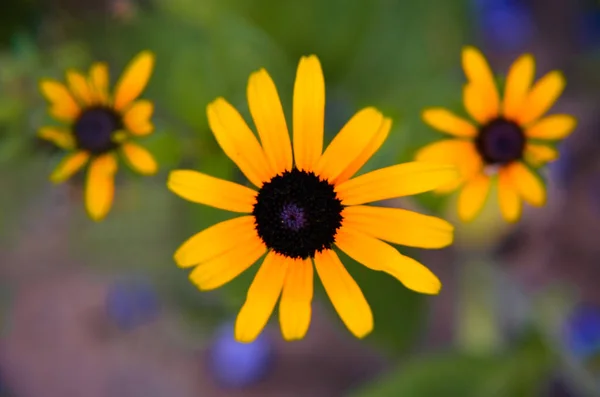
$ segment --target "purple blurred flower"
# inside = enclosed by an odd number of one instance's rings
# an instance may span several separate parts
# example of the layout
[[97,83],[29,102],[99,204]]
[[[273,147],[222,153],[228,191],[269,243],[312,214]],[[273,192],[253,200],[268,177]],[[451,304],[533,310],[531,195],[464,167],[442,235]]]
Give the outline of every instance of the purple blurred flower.
[[585,47],[590,49],[594,49],[600,47],[600,8],[597,2],[590,2],[586,8],[584,5],[583,9],[578,16],[578,20],[576,26],[578,30],[578,36],[581,44]]
[[160,304],[159,299],[155,290],[149,282],[142,280],[120,280],[113,283],[109,289],[106,300],[106,308],[109,318],[120,328],[126,330],[130,330],[138,326],[152,321],[157,318],[160,310]]
[[559,187],[566,187],[574,171],[574,155],[570,145],[569,138],[568,138],[560,144],[557,148],[559,152],[559,156],[558,159],[548,164],[549,177],[554,180]]
[[476,18],[478,28],[482,33],[485,39],[491,47],[500,50],[519,50],[523,48],[532,37],[534,28],[532,11],[528,0],[472,0],[473,8]]
[[570,352],[580,359],[586,360],[595,355],[600,354],[600,307],[595,305],[583,304],[574,309],[567,320],[565,326],[564,334],[565,342]]
[[274,348],[272,339],[264,332],[252,343],[245,344],[236,341],[234,337],[234,324],[228,323],[218,328],[213,343],[210,349],[210,368],[218,382],[223,386],[236,388],[248,386],[256,383],[263,379],[272,367],[274,359]]

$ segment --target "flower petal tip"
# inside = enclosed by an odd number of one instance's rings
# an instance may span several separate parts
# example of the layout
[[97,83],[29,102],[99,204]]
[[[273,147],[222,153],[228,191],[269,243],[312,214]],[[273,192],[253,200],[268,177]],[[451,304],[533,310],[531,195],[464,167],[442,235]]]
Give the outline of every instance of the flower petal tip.
[[442,284],[440,280],[436,277],[433,277],[431,281],[428,285],[424,285],[418,290],[414,291],[416,292],[427,295],[439,295],[442,289]]
[[473,223],[474,217],[473,215],[467,215],[459,213],[458,216],[461,222],[465,224]]
[[473,45],[472,45],[468,44],[470,45],[465,45],[463,46],[461,51],[463,56],[465,56],[470,53],[478,53],[480,52],[478,48]]
[[52,183],[57,185],[65,181],[64,179],[54,174],[51,174],[49,178],[49,181]]
[[311,64],[315,67],[321,68],[321,64],[319,59],[316,54],[311,54],[306,56],[302,56],[299,65],[303,65]]
[[183,253],[182,254],[181,249],[178,249],[173,256],[173,259],[176,264],[179,268],[185,268],[189,267],[185,261],[185,257]]
[[[440,171],[444,171],[438,178],[438,182],[437,186],[433,187],[432,190],[449,184],[456,181],[461,178],[460,172],[457,166],[453,164],[445,163],[428,163],[434,165],[438,167]],[[425,162],[424,160],[419,162]]]
[[372,325],[370,326],[365,328],[361,330],[355,330],[355,332],[353,332],[356,338],[361,339],[363,339],[369,335],[373,330],[373,326]]
[[109,213],[94,213],[90,211],[88,208],[87,212],[90,219],[95,222],[100,222],[104,220],[108,214]]
[[283,338],[286,342],[293,342],[298,341],[303,339],[303,336],[299,336],[295,334],[282,334]]
[[234,328],[234,338],[236,342],[245,344],[249,344],[253,342],[257,339],[260,334],[260,333],[257,334],[245,332],[246,331],[243,326],[242,323],[241,325],[237,319]]
[[151,71],[154,67],[154,65],[156,58],[155,53],[149,50],[143,50],[137,54],[133,60],[133,62],[144,62],[149,64],[149,68]]
[[47,89],[49,85],[60,84],[59,82],[53,79],[45,78],[41,78],[38,84],[38,85],[41,91],[44,93]]

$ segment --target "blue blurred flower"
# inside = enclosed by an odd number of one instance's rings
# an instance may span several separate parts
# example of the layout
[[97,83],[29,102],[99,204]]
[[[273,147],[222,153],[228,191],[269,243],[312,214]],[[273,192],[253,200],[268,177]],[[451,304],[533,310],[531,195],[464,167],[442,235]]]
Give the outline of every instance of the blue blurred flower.
[[558,147],[559,155],[558,159],[548,164],[548,170],[551,178],[556,182],[558,186],[562,187],[566,187],[570,178],[573,173],[573,154],[566,143],[566,139],[565,142]]
[[596,48],[600,46],[600,7],[597,2],[589,5],[583,8],[578,17],[578,22],[576,25],[578,31],[580,43],[585,47],[592,49]]
[[273,341],[267,333],[261,333],[255,341],[250,343],[241,343],[236,341],[234,337],[234,324],[228,323],[219,328],[216,333],[214,341],[210,349],[210,368],[218,382],[224,386],[237,388],[251,385],[258,382],[263,379],[272,367],[274,356],[274,350]]
[[570,352],[580,359],[586,360],[600,354],[600,307],[594,305],[584,304],[575,308],[567,320],[565,326],[565,331],[564,335],[566,344]]
[[118,280],[111,285],[108,292],[106,300],[106,308],[108,316],[118,327],[126,330],[130,330],[138,326],[149,322],[157,318],[160,310],[160,304],[158,296],[155,290],[151,284],[144,280]]
[[482,33],[485,39],[491,47],[500,50],[521,50],[532,37],[534,28],[533,18],[531,6],[528,0],[472,0],[474,13],[476,14],[477,27]]

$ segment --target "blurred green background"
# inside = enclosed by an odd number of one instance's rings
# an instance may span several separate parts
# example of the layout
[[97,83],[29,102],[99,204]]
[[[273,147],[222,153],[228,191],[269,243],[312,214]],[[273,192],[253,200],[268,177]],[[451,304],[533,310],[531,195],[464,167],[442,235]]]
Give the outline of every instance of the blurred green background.
[[[460,65],[460,49],[469,43],[484,49],[496,71],[503,72],[521,52],[532,52],[539,58],[539,73],[559,67],[566,72],[569,86],[559,109],[581,117],[576,142],[564,149],[566,161],[547,173],[551,198],[548,208],[528,212],[519,226],[505,226],[492,202],[474,225],[457,225],[457,245],[437,252],[404,249],[437,272],[446,286],[439,297],[427,297],[410,292],[396,281],[343,258],[373,308],[376,330],[363,341],[353,341],[334,352],[301,341],[292,353],[279,342],[281,362],[296,361],[285,368],[299,377],[313,366],[302,354],[325,355],[335,362],[305,382],[332,382],[337,366],[360,365],[366,351],[378,358],[373,370],[324,391],[292,393],[285,369],[265,376],[260,385],[234,395],[395,397],[496,396],[502,397],[557,396],[556,378],[581,395],[597,395],[594,367],[567,348],[561,329],[570,310],[581,299],[599,303],[594,286],[594,270],[582,270],[572,277],[560,264],[587,269],[597,258],[594,241],[556,244],[548,236],[555,230],[565,234],[565,207],[576,205],[590,207],[599,194],[587,192],[594,181],[598,141],[593,107],[597,105],[598,6],[592,1],[425,0],[418,2],[383,0],[276,1],[272,0],[7,0],[0,21],[0,255],[7,341],[15,347],[14,329],[27,329],[17,308],[30,283],[59,285],[74,273],[109,281],[124,275],[141,275],[151,281],[164,303],[178,346],[202,349],[210,344],[214,329],[237,313],[257,266],[216,292],[202,293],[187,281],[187,272],[176,267],[171,255],[188,236],[231,215],[183,201],[166,190],[166,176],[171,169],[190,168],[220,177],[242,181],[243,176],[221,151],[208,128],[205,107],[215,97],[224,96],[249,120],[245,94],[249,74],[264,66],[275,80],[289,120],[296,64],[302,55],[317,54],[323,66],[327,86],[326,141],[330,140],[357,110],[373,104],[393,119],[392,133],[383,147],[361,172],[412,159],[416,149],[441,137],[421,122],[420,113],[427,106],[444,106],[464,115],[461,100],[463,77]],[[95,223],[86,218],[81,197],[81,178],[56,187],[47,178],[63,153],[35,137],[37,129],[51,121],[37,85],[42,76],[63,80],[66,67],[86,70],[97,59],[110,62],[112,84],[133,56],[144,48],[156,53],[156,68],[143,96],[155,102],[155,133],[142,141],[160,162],[160,173],[145,179],[121,168],[114,207],[105,222]],[[26,364],[13,364],[20,351],[13,349],[3,364],[0,350],[0,377],[15,396],[37,396],[19,377],[41,384],[51,397],[53,388]],[[427,194],[394,203],[455,221],[454,198]],[[310,330],[310,341],[348,336],[317,281],[317,298],[330,331]],[[574,188],[561,182],[580,170],[587,179]],[[578,214],[594,225],[578,229],[583,235],[596,232],[594,218],[586,212]],[[230,395],[201,384],[197,395]],[[52,296],[38,298],[50,306]],[[596,198],[576,196],[582,190]],[[58,350],[58,360],[69,360]],[[112,396],[136,395],[122,391]],[[551,258],[560,262],[557,271]]]

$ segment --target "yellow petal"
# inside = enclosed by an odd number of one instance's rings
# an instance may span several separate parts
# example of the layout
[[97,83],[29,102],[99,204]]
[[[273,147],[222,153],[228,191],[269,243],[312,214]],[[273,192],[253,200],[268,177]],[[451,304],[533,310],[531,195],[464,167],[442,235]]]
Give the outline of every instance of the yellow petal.
[[131,102],[139,96],[146,86],[151,75],[154,65],[154,54],[148,51],[142,51],[130,62],[117,84],[115,89],[114,106],[115,110],[122,110],[128,106]]
[[440,248],[452,244],[454,227],[449,223],[441,219],[402,209],[368,206],[351,206],[345,208],[342,213],[344,225],[367,234],[373,237],[401,245],[425,248]]
[[223,98],[219,98],[208,105],[207,110],[209,124],[217,141],[225,153],[239,168],[246,177],[257,187],[261,187],[263,183],[271,179],[276,173],[270,168],[264,152],[258,141],[237,110]]
[[431,108],[424,111],[423,110],[422,117],[425,123],[436,129],[458,137],[475,137],[477,134],[477,130],[474,125],[460,117],[445,109],[441,108]]
[[555,115],[551,115],[540,120],[526,129],[526,136],[530,138],[554,140],[562,139],[570,135],[576,126],[577,122],[573,116],[562,114],[557,114]]
[[355,114],[345,125],[329,145],[317,163],[315,170],[316,174],[332,182],[337,177],[358,158],[369,144],[376,136],[379,131],[384,119],[382,114],[374,108],[370,107],[362,110]]
[[142,136],[149,134],[153,129],[153,125],[150,119],[153,113],[154,107],[153,103],[147,100],[139,100],[134,102],[130,108],[126,112],[124,116],[124,122],[126,129],[132,133],[133,135]]
[[109,82],[109,73],[107,64],[102,62],[94,63],[90,69],[90,83],[94,98],[95,102],[102,104],[108,104],[109,100],[108,90]]
[[145,148],[133,143],[129,142],[122,145],[122,149],[125,159],[133,170],[145,175],[151,175],[156,173],[158,169],[158,166],[153,156]]
[[247,187],[228,181],[213,177],[191,170],[177,170],[170,173],[167,184],[169,189],[181,197],[187,200],[234,212],[247,213],[252,212],[256,199],[257,192]]
[[289,341],[302,339],[308,330],[311,319],[311,304],[313,296],[313,267],[311,259],[310,258],[303,260],[299,259],[293,260],[288,260],[289,264],[281,298],[279,309],[280,317],[280,326],[284,339]]
[[485,58],[480,51],[473,47],[468,46],[463,49],[462,56],[463,69],[470,85],[481,103],[482,113],[486,115],[487,119],[493,118],[497,116],[499,112],[500,102],[499,96],[493,74]]
[[41,91],[51,104],[51,114],[57,119],[65,121],[73,121],[78,115],[80,111],[80,108],[70,93],[64,85],[58,82],[51,80],[42,80],[40,83],[40,87]]
[[89,215],[92,219],[98,221],[103,219],[108,213],[112,205],[114,194],[114,176],[117,170],[117,162],[113,154],[109,153],[96,158],[90,164],[88,172],[85,194],[86,207]]
[[38,136],[43,139],[47,140],[53,143],[57,146],[64,149],[70,150],[75,147],[75,141],[73,135],[68,131],[64,128],[56,127],[42,127],[38,132]]
[[227,283],[239,275],[251,266],[266,252],[267,248],[259,237],[255,233],[254,237],[237,246],[237,247],[197,266],[190,274],[189,279],[201,290],[210,290],[215,289]]
[[59,183],[64,181],[68,179],[79,170],[86,164],[90,156],[88,152],[79,151],[67,155],[56,168],[50,176],[50,180],[55,183]]
[[421,264],[413,259],[400,254],[395,248],[386,243],[357,230],[344,226],[338,232],[336,236],[336,245],[349,256],[358,262],[371,269],[377,271],[382,271],[389,274],[397,279],[408,288],[414,291],[427,294],[437,294],[441,289],[441,282],[431,271]]
[[312,55],[307,57],[302,57],[298,66],[294,88],[293,101],[293,145],[295,162],[298,169],[312,171],[322,153],[324,130],[325,96],[325,82],[320,62],[316,56]]
[[496,115],[490,114],[489,110],[486,106],[485,102],[481,99],[482,95],[476,86],[472,84],[466,84],[463,89],[463,97],[465,108],[472,118],[477,121],[481,126],[496,117]]
[[364,146],[362,151],[345,169],[340,175],[331,182],[337,185],[349,179],[366,164],[369,159],[376,153],[387,138],[390,132],[392,121],[390,118],[385,118],[378,131],[368,144]]
[[[452,164],[456,166],[460,178],[441,188],[447,191],[451,191],[458,187],[463,182],[481,171],[483,164],[481,157],[472,141],[454,139],[444,140],[432,143],[420,149],[415,156],[416,161],[430,162],[440,164]],[[444,189],[452,186],[454,189]]]
[[523,125],[528,124],[536,120],[549,110],[561,94],[565,86],[565,80],[563,75],[559,71],[554,71],[547,74],[536,83],[530,91],[517,116],[518,122]]
[[433,193],[438,194],[448,194],[458,189],[465,183],[465,179],[459,178],[457,178],[457,179],[449,183],[439,187],[433,190]]
[[465,222],[473,220],[480,212],[484,205],[489,193],[491,178],[483,173],[475,176],[466,182],[460,193],[458,200],[458,214],[461,220]]
[[148,150],[134,143],[129,142],[123,144],[121,147],[125,156],[125,159],[132,169],[144,175],[150,175],[155,174],[158,170],[158,165]]
[[183,268],[197,265],[212,259],[235,248],[249,240],[253,240],[256,236],[254,216],[243,216],[218,223],[196,234],[183,243],[175,253],[174,258],[179,267]]
[[350,332],[358,338],[363,338],[373,330],[373,317],[371,309],[360,288],[341,262],[335,252],[331,250],[325,250],[315,254],[314,261],[317,272],[325,290],[338,314]]
[[404,196],[412,195],[432,190],[451,182],[459,176],[454,166],[445,164],[437,164],[425,162],[409,162],[373,171],[362,175],[336,186],[336,192],[344,205],[355,205]]
[[237,317],[235,325],[235,337],[237,341],[244,343],[249,343],[255,340],[264,328],[268,321],[272,313],[283,288],[284,281],[288,267],[289,260],[271,251],[266,257],[256,275],[248,291],[246,300]]
[[520,218],[522,210],[522,204],[516,189],[513,185],[509,174],[508,173],[506,167],[499,170],[498,179],[498,196],[500,209],[504,219],[508,222],[515,222]]
[[73,94],[79,101],[85,105],[89,105],[93,103],[93,99],[92,92],[88,83],[87,79],[80,73],[74,70],[68,70],[66,73],[66,77],[70,90]]
[[514,120],[520,111],[530,89],[534,77],[535,69],[534,57],[530,54],[524,54],[517,59],[511,66],[507,76],[506,83],[503,105],[503,116],[510,120]]
[[556,149],[543,145],[531,144],[527,143],[525,150],[525,157],[526,161],[536,167],[541,166],[549,162],[551,162],[557,159],[559,155]]
[[522,198],[531,205],[539,207],[544,205],[546,201],[546,189],[540,177],[535,174],[525,165],[519,162],[515,162],[507,166],[507,172],[514,187]]
[[247,89],[248,104],[255,124],[259,134],[263,149],[272,169],[279,173],[291,170],[293,159],[290,138],[281,102],[275,84],[265,69],[261,69],[250,76]]
[[370,107],[361,110],[353,116],[331,142],[317,163],[315,169],[315,173],[328,180],[332,181],[338,176],[358,158],[369,144],[375,137],[379,131],[383,122],[383,115],[374,108]]

